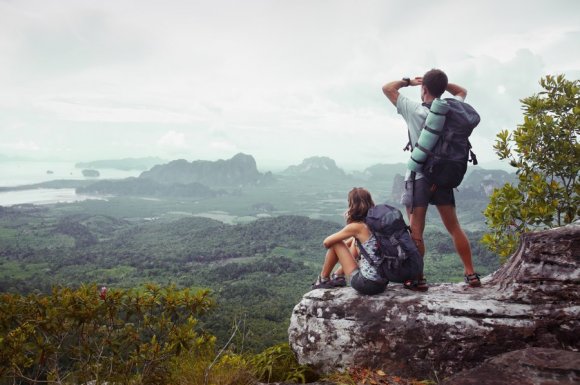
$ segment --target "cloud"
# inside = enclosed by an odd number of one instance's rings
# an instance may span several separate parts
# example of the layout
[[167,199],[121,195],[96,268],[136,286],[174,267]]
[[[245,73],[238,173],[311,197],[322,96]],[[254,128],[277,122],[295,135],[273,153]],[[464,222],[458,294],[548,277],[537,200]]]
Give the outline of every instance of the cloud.
[[188,147],[185,134],[181,132],[169,131],[162,136],[157,142],[158,146],[179,149],[184,149]]
[[10,33],[11,39],[0,39],[0,46],[3,43],[10,47],[11,59],[5,59],[12,81],[27,82],[50,81],[56,78],[64,78],[94,67],[123,63],[136,63],[143,60],[146,50],[147,42],[138,36],[138,32],[127,27],[128,23],[124,23],[113,15],[109,10],[91,6],[82,1],[74,2],[63,0],[51,7],[44,7],[40,1],[25,1],[17,3],[1,2],[0,11],[4,11],[5,17],[0,17],[0,22],[4,23],[4,31]]
[[22,153],[33,152],[37,152],[41,150],[41,148],[36,142],[32,141],[19,140],[14,142],[6,142],[0,143],[0,148],[4,151],[17,151]]
[[223,141],[213,141],[209,143],[209,147],[215,150],[221,151],[234,152],[236,151],[237,147],[234,143]]
[[[472,138],[480,159],[494,158],[492,146],[495,133],[504,128],[514,128],[522,117],[519,100],[537,91],[540,77],[553,72],[580,73],[580,55],[576,49],[580,38],[577,16],[580,11],[579,1],[557,0],[547,3],[518,0],[510,1],[467,2],[418,0],[411,2],[368,0],[363,5],[350,1],[193,0],[96,2],[87,0],[60,0],[55,3],[38,0],[0,1],[0,132],[7,143],[17,143],[23,132],[48,152],[71,147],[70,158],[152,155],[210,159],[226,158],[240,151],[254,155],[259,162],[295,164],[310,155],[332,156],[340,165],[405,161],[407,155],[400,150],[407,140],[403,121],[381,91],[381,86],[388,81],[421,74],[431,67],[442,67],[452,80],[468,88],[468,99],[480,112],[483,120]],[[404,89],[406,95],[419,99],[418,89]],[[19,125],[21,131],[9,130],[7,125]]]
[[192,116],[187,113],[167,110],[158,105],[124,106],[122,102],[117,105],[99,105],[103,102],[78,102],[62,100],[48,100],[50,101],[41,102],[39,107],[47,112],[54,114],[58,119],[71,121],[86,122],[122,122],[163,123],[190,123],[195,120]]

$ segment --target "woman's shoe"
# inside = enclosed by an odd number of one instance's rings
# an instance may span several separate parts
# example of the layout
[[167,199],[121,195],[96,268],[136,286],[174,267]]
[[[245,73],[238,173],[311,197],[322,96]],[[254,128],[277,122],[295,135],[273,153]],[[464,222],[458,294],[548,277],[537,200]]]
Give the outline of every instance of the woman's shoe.
[[311,286],[313,290],[316,289],[327,289],[332,288],[334,287],[331,282],[331,280],[327,278],[327,279],[323,281],[321,277],[319,275],[317,279]]
[[345,275],[340,275],[332,274],[330,281],[330,282],[333,286],[334,287],[345,287],[346,285],[346,279]]

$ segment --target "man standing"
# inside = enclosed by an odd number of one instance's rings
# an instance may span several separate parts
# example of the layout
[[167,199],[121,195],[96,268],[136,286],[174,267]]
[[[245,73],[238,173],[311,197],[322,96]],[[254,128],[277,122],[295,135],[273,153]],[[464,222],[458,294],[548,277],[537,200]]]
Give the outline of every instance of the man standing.
[[[455,247],[464,265],[465,282],[474,287],[481,285],[480,278],[473,268],[470,244],[458,221],[455,209],[455,201],[453,189],[438,188],[426,182],[421,173],[416,173],[415,180],[411,180],[411,173],[408,169],[405,179],[405,190],[401,203],[405,205],[411,228],[411,234],[420,252],[424,257],[425,249],[423,238],[427,209],[429,204],[436,205],[439,214],[444,225],[451,236]],[[457,99],[463,101],[467,94],[466,89],[448,82],[447,75],[442,71],[434,68],[426,73],[423,77],[405,78],[387,83],[383,87],[383,93],[396,107],[398,112],[406,121],[411,145],[416,144],[429,112],[429,106],[433,100],[440,97],[446,90]],[[399,89],[407,86],[421,86],[421,99],[423,103],[413,101],[399,93]],[[429,290],[423,274],[417,280],[405,282],[405,287],[412,290],[421,291]]]

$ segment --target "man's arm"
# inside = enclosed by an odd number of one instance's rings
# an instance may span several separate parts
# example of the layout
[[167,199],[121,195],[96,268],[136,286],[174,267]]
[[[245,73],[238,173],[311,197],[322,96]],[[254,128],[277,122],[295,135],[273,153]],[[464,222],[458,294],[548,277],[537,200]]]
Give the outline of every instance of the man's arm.
[[405,87],[410,86],[414,86],[422,84],[422,77],[415,77],[415,78],[410,79],[409,85],[405,80],[398,80],[390,82],[386,84],[382,87],[383,92],[388,99],[392,102],[392,104],[396,106],[399,95],[399,89]]
[[464,88],[456,84],[450,83],[448,83],[446,90],[454,96],[458,96],[462,98],[463,99],[465,99],[467,95],[467,90]]

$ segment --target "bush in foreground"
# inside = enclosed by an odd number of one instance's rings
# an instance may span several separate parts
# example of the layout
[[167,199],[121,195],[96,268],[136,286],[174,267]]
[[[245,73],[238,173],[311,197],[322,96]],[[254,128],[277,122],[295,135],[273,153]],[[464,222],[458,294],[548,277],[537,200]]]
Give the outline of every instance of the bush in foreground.
[[0,293],[0,384],[100,384],[245,385],[272,381],[303,382],[315,378],[308,368],[298,365],[288,344],[276,345],[256,355],[236,353],[223,348],[216,355],[215,338],[199,329],[196,318],[210,310],[215,305],[207,290],[192,292],[188,289],[177,290],[173,287],[161,288],[151,284],[140,290],[98,290],[96,285],[84,285],[79,288],[54,287],[50,295],[24,295]]
[[170,374],[170,364],[175,357],[185,353],[208,351],[214,343],[213,337],[197,331],[196,317],[207,312],[214,304],[206,290],[191,293],[189,289],[161,288],[150,284],[142,291],[124,290],[98,291],[96,285],[87,285],[77,289],[54,287],[51,295],[22,295],[4,293],[0,295],[0,377],[4,383],[69,383],[82,384],[90,381],[129,384],[133,383],[154,384],[164,384]]

